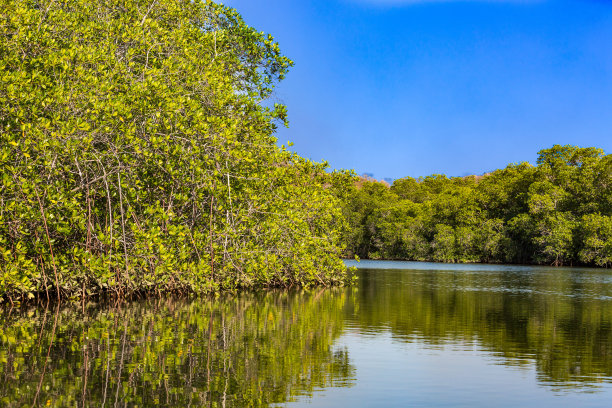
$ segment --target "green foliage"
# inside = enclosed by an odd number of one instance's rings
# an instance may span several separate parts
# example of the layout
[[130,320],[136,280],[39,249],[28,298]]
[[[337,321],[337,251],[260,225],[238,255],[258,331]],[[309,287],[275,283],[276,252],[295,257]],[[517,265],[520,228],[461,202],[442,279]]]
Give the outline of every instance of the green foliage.
[[452,262],[455,257],[455,251],[454,251],[456,239],[454,234],[453,227],[443,224],[437,224],[435,228],[435,234],[431,244],[432,248],[432,254],[433,260],[440,262]]
[[345,237],[348,255],[357,255],[362,258],[373,258],[440,261],[445,262],[499,262],[551,264],[555,265],[582,264],[601,266],[610,266],[608,222],[612,214],[612,157],[604,154],[601,149],[558,145],[540,152],[536,168],[527,163],[513,164],[485,175],[449,178],[443,175],[435,175],[417,179],[408,177],[396,180],[390,188],[374,181],[361,181],[354,186],[345,202],[345,212],[351,221],[352,231],[350,237]]
[[580,224],[580,239],[583,245],[578,254],[580,260],[585,263],[608,267],[612,266],[612,217],[608,216],[603,216],[599,214],[590,214],[583,217]]
[[324,164],[310,162],[277,146],[273,134],[278,120],[286,122],[286,107],[276,104],[273,109],[265,106],[276,82],[282,79],[293,62],[281,54],[274,39],[246,25],[235,10],[205,0],[50,1],[13,0],[0,2],[0,201],[0,299],[28,294],[86,295],[106,291],[122,294],[138,291],[213,291],[223,288],[339,282],[344,276],[339,239],[344,227],[337,193],[329,188]]

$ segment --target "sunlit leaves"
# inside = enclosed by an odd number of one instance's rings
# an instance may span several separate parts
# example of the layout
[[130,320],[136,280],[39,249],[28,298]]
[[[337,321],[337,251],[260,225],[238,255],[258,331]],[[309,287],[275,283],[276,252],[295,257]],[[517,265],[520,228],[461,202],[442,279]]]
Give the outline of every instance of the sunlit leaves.
[[207,291],[256,285],[291,285],[340,282],[345,277],[338,238],[343,224],[336,195],[325,186],[324,165],[305,160],[277,147],[273,132],[277,121],[286,121],[286,108],[280,104],[270,111],[261,104],[292,64],[272,38],[246,25],[235,10],[209,1],[171,0],[90,1],[48,2],[44,8],[25,0],[13,0],[0,4],[0,170],[2,207],[0,230],[0,251],[10,254],[2,258],[0,297],[45,292],[69,294],[106,291],[123,294],[135,291]]

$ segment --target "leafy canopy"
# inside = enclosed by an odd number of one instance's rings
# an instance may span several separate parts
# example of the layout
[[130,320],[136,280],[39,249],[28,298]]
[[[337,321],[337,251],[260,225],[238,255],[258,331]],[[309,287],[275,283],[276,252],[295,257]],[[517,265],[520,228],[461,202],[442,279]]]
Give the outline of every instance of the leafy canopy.
[[285,285],[338,282],[345,271],[340,258],[339,235],[343,226],[337,198],[328,187],[324,164],[310,162],[277,146],[273,134],[277,121],[286,121],[286,107],[277,104],[270,108],[266,101],[292,64],[272,37],[247,26],[235,10],[204,0],[82,0],[60,1],[11,0],[0,2],[0,200],[0,296],[9,297],[46,293],[83,295],[110,290],[119,293],[147,290],[206,291],[257,285]]

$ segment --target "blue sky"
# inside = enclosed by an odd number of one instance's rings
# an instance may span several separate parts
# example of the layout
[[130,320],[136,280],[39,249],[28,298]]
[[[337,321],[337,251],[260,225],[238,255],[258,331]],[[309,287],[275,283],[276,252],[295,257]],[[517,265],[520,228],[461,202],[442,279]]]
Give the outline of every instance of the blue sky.
[[599,147],[612,154],[612,1],[509,0],[227,0],[223,3],[236,8],[248,24],[275,37],[283,53],[295,61],[295,65],[277,89],[273,100],[288,105],[290,128],[278,130],[279,142],[293,141],[295,152],[315,160],[327,160],[332,168],[353,168],[359,173],[370,172],[377,178],[417,177],[435,173],[456,176],[485,173],[513,162],[535,161],[538,150],[560,144]]

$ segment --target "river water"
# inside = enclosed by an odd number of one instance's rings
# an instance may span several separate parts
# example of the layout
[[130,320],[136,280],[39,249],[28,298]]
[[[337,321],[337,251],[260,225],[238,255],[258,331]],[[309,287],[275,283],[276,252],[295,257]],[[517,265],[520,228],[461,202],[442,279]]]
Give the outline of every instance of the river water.
[[61,307],[0,310],[0,406],[115,407],[186,406],[367,407],[375,406],[556,407],[609,407],[612,400],[612,271],[603,269],[534,267],[498,265],[469,265],[376,261],[347,262],[358,267],[356,283],[350,287],[234,294],[207,299],[146,300],[120,304],[65,305]]

